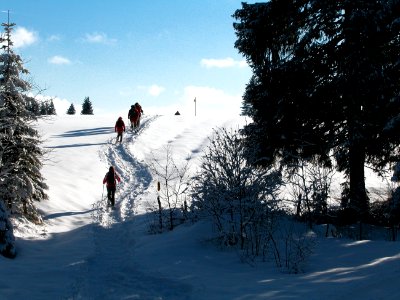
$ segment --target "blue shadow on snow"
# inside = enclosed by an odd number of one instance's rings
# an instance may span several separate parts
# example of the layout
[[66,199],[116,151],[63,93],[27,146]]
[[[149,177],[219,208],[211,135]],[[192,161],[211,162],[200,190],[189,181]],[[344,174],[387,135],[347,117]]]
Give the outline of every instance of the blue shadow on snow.
[[71,137],[90,136],[95,135],[108,134],[114,132],[114,128],[112,127],[101,127],[97,128],[87,129],[78,130],[74,130],[65,132],[65,133],[53,136],[54,137],[60,137],[58,138],[67,137]]
[[104,145],[108,143],[104,142],[102,143],[82,143],[72,144],[56,146],[48,146],[44,148],[47,148],[51,149],[64,148],[81,147],[93,146]]

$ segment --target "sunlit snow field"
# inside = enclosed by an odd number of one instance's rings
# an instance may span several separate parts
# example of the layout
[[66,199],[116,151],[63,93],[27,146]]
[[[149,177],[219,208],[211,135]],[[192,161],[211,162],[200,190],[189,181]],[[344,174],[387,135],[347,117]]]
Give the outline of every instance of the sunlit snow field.
[[[156,182],[146,165],[151,157],[164,155],[168,145],[177,161],[189,161],[192,172],[196,169],[203,151],[214,128],[225,126],[236,129],[247,122],[243,117],[212,116],[174,115],[175,111],[164,115],[146,113],[143,117],[141,127],[137,133],[126,132],[121,145],[115,145],[114,125],[119,115],[115,114],[59,116],[39,122],[38,129],[42,133],[47,154],[43,173],[49,186],[49,200],[38,205],[44,217],[44,225],[35,227],[21,223],[15,228],[17,257],[13,260],[0,257],[0,299],[239,299],[400,299],[400,243],[384,241],[355,241],[343,238],[319,238],[303,274],[289,274],[278,270],[272,262],[243,263],[235,250],[222,250],[207,242],[212,233],[210,224],[204,221],[179,226],[174,231],[161,234],[148,234],[149,222],[148,207],[157,200]],[[114,165],[122,180],[116,195],[116,207],[115,211],[105,209],[105,191],[102,180],[110,165]],[[384,184],[371,176],[369,184],[382,188]]]

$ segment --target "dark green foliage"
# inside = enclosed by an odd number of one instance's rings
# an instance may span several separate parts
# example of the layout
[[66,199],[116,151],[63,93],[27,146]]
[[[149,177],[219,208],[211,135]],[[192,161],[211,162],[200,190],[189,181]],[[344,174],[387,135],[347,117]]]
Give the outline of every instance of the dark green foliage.
[[74,115],[76,112],[75,108],[73,104],[71,104],[66,113],[69,115]]
[[365,183],[364,166],[367,162],[378,170],[397,160],[399,155],[400,129],[400,65],[397,60],[400,49],[399,23],[400,11],[400,1],[371,1],[349,0],[342,1],[320,0],[273,0],[266,3],[242,4],[242,9],[236,11],[234,16],[239,22],[234,24],[237,36],[235,46],[246,58],[254,73],[244,93],[243,114],[250,116],[254,121],[244,128],[249,153],[256,156],[254,163],[264,165],[278,162],[285,166],[297,168],[300,159],[314,160],[328,167],[332,165],[332,158],[336,159],[338,169],[346,174],[349,185],[346,207],[355,212],[354,219],[365,219],[370,208]]
[[85,97],[84,101],[82,105],[82,109],[81,114],[84,115],[93,115],[93,111],[92,104],[89,98],[90,97]]

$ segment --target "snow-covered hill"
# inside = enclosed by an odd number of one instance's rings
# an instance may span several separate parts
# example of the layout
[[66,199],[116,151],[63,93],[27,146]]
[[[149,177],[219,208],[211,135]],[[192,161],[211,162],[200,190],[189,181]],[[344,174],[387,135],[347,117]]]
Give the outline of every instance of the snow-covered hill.
[[[213,128],[224,126],[237,128],[245,123],[243,118],[178,116],[172,115],[144,115],[140,130],[136,133],[126,132],[122,145],[115,145],[114,125],[118,114],[88,116],[56,116],[53,120],[41,121],[38,126],[45,140],[44,145],[49,151],[43,172],[49,186],[49,201],[38,204],[45,218],[45,225],[32,228],[27,224],[19,224],[16,229],[18,257],[13,260],[0,257],[0,299],[400,299],[400,246],[399,242],[369,241],[356,242],[344,239],[320,238],[305,273],[296,275],[281,273],[270,263],[247,264],[242,262],[235,251],[222,251],[205,242],[210,234],[210,225],[205,222],[183,225],[170,232],[159,235],[148,235],[147,206],[156,200],[156,178],[152,178],[146,164],[151,156],[162,156],[166,145],[172,147],[174,156],[179,160],[189,160],[194,170]],[[115,211],[106,211],[104,202],[105,190],[101,182],[110,165],[114,165],[122,180],[117,192],[117,204]]]

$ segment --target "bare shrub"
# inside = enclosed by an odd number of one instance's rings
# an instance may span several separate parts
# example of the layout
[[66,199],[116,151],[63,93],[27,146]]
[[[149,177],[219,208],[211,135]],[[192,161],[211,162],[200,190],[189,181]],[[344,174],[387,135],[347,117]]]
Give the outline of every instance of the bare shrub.
[[186,215],[187,207],[187,198],[191,179],[189,175],[189,159],[186,159],[184,163],[178,165],[175,158],[173,156],[172,147],[169,145],[161,150],[161,155],[156,155],[152,152],[152,157],[148,166],[152,174],[158,181],[158,190],[157,203],[149,208],[150,211],[154,213],[155,218],[154,222],[151,226],[153,231],[162,231],[166,228],[173,230],[176,225],[182,222]]
[[336,172],[331,168],[327,168],[311,162],[301,161],[301,164],[297,167],[295,172],[289,172],[287,176],[288,184],[295,206],[295,212],[297,219],[307,221],[310,229],[314,223],[329,223],[330,219],[328,212],[328,202],[330,198],[330,191],[333,178]]
[[255,167],[245,159],[245,149],[242,143],[240,132],[233,130],[229,131],[224,128],[214,130],[214,135],[210,139],[210,143],[203,156],[199,172],[194,178],[192,197],[193,202],[192,208],[211,217],[217,231],[221,244],[233,246],[238,245],[250,255],[260,255],[268,235],[266,234],[274,224],[274,215],[277,209],[277,193],[282,183],[280,172],[271,168],[264,169]]

